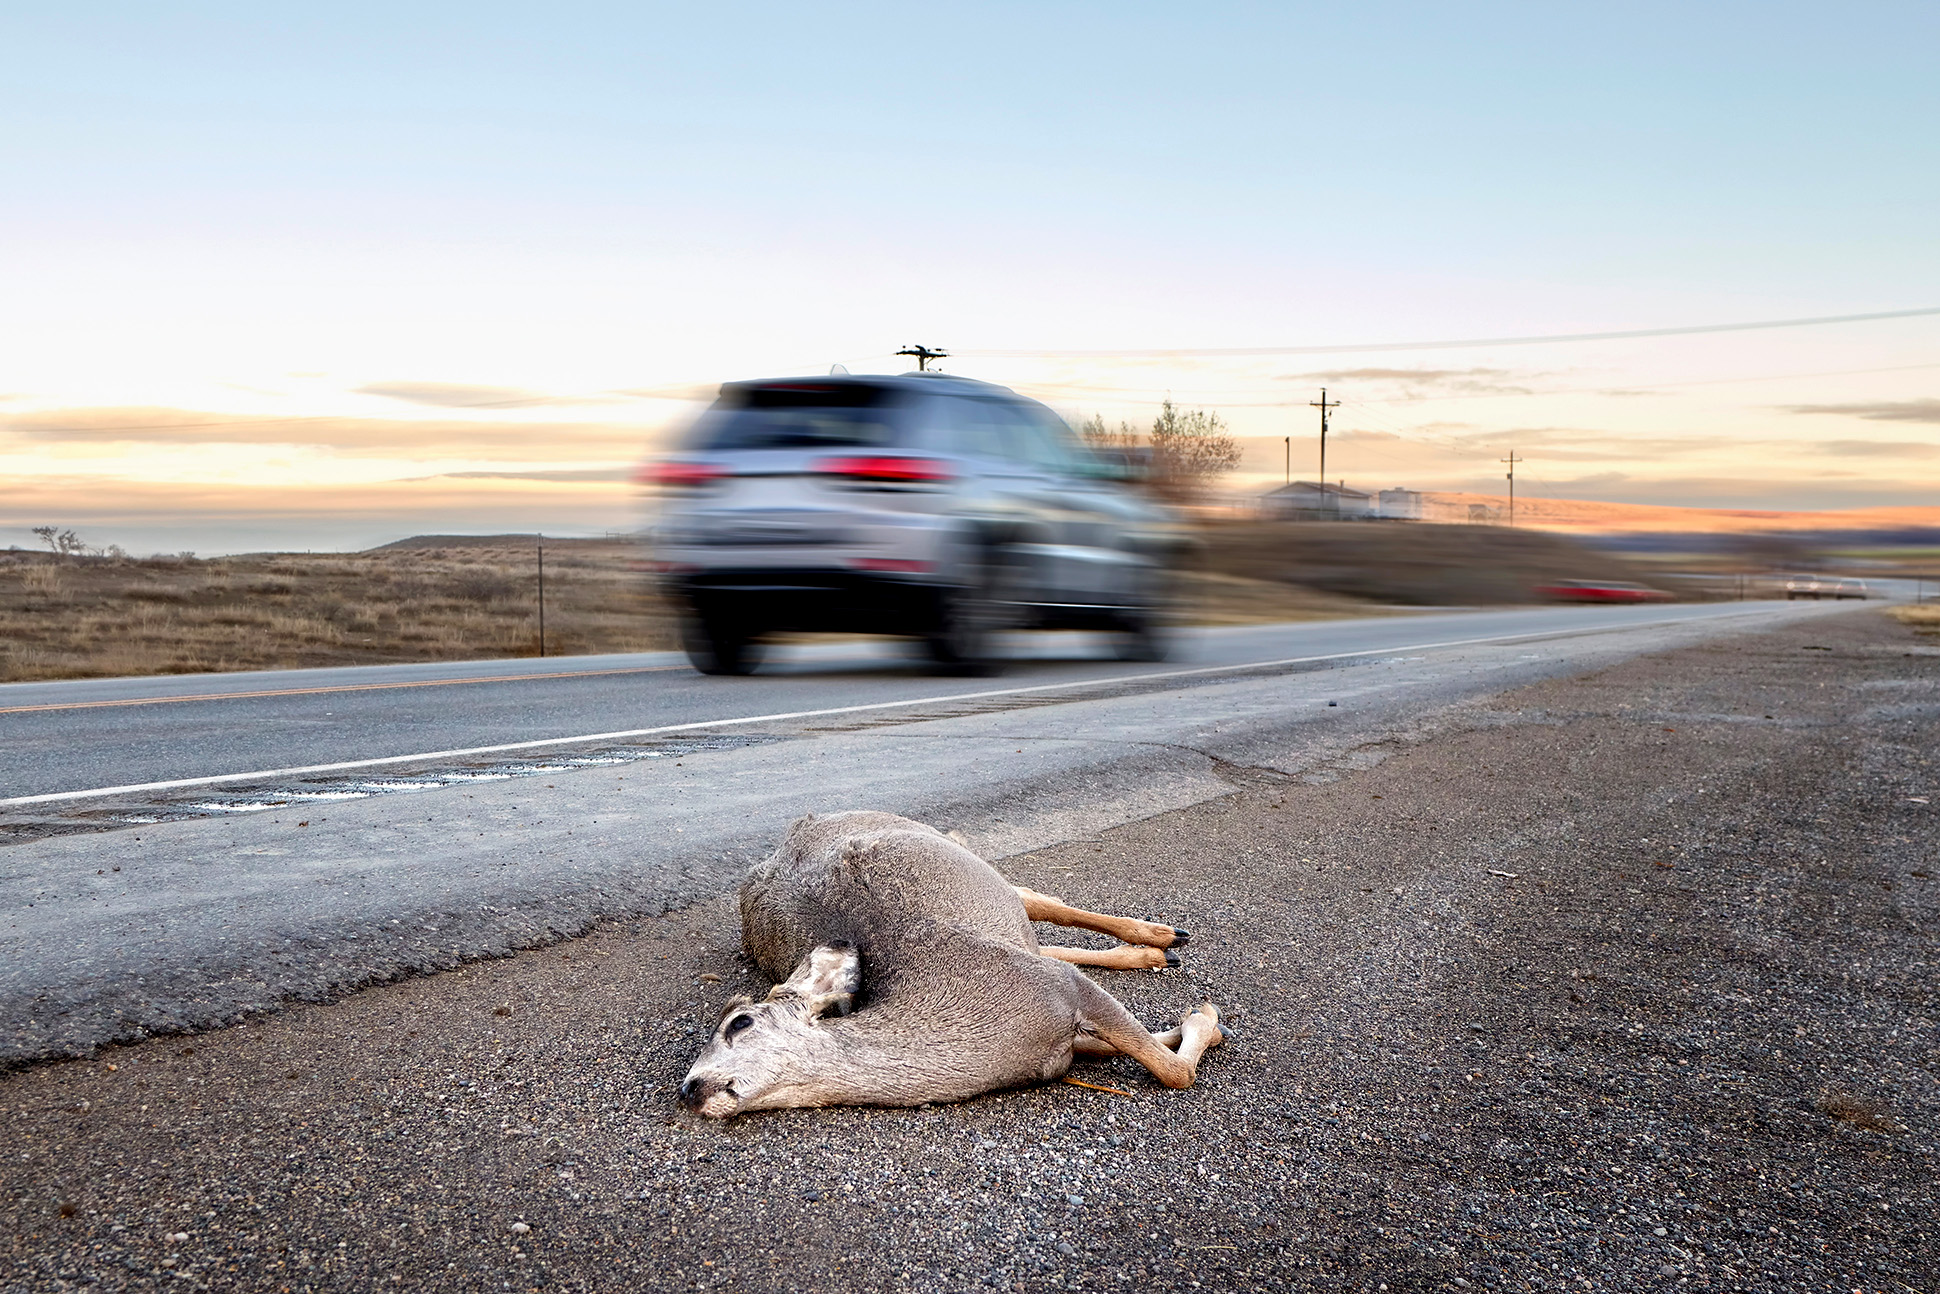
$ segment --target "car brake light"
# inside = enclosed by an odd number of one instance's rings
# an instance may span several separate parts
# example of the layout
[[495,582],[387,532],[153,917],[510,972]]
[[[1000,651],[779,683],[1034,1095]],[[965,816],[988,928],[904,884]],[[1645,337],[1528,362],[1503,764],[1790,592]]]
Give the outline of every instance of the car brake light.
[[929,572],[932,568],[930,562],[913,559],[872,558],[860,558],[851,563],[855,569],[875,572],[909,574],[921,574]]
[[679,461],[669,461],[644,465],[636,475],[636,483],[671,488],[693,488],[709,484],[726,476],[726,470],[719,465]]
[[864,480],[903,483],[939,483],[952,479],[954,474],[946,463],[930,458],[879,456],[854,456],[826,459],[816,464],[816,470],[822,473]]

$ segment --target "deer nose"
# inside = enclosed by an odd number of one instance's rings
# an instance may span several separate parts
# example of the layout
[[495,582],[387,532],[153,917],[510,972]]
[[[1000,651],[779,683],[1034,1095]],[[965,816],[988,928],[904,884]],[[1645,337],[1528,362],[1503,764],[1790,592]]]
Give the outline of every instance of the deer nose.
[[712,1097],[722,1092],[732,1092],[732,1081],[713,1077],[690,1077],[681,1084],[678,1095],[680,1103],[690,1109],[698,1110]]

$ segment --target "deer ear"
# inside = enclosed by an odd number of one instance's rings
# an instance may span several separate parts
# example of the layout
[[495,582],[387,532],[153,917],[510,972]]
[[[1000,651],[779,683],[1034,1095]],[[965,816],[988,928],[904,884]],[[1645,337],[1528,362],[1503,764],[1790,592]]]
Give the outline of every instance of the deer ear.
[[786,982],[775,987],[768,995],[769,1000],[798,999],[804,1003],[805,1012],[811,1019],[827,1015],[846,1015],[853,1006],[854,996],[860,985],[860,957],[854,945],[844,940],[812,948]]

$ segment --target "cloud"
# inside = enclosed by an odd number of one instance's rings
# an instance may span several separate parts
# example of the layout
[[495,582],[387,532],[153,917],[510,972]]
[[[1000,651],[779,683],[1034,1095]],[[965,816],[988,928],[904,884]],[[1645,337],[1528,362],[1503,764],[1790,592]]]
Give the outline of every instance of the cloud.
[[1781,406],[1784,411],[1796,414],[1825,414],[1850,416],[1873,420],[1940,424],[1940,397],[1904,401],[1884,401],[1841,404],[1817,404]]
[[618,389],[610,393],[615,396],[641,400],[686,401],[712,401],[718,396],[720,383],[685,383],[651,388]]
[[[1527,482],[1527,498],[1566,498],[1675,507],[1724,508],[1769,512],[1838,510],[1854,508],[1931,508],[1933,492],[1923,483],[1881,479],[1826,480],[1822,474],[1809,481],[1773,479],[1749,475],[1738,477],[1708,476],[1650,479],[1638,477],[1614,481],[1599,480],[1600,473],[1565,481]],[[1491,493],[1502,494],[1500,478],[1487,484]],[[1525,480],[1518,474],[1519,496],[1524,494]]]
[[412,479],[478,480],[491,479],[553,482],[624,482],[632,480],[633,470],[626,468],[607,468],[603,469],[583,469],[479,471],[463,471],[444,473],[434,477]]
[[172,408],[120,407],[116,408],[78,408],[0,416],[0,433],[35,443],[120,443],[171,446],[236,444],[241,445],[315,446],[356,457],[457,457],[504,456],[519,461],[534,458],[611,460],[644,452],[662,438],[656,428],[640,425],[576,422],[519,422],[323,417],[276,418],[246,417]]
[[607,402],[605,398],[564,397],[510,387],[427,381],[393,381],[372,383],[355,388],[356,393],[377,396],[423,406],[444,408],[503,409],[581,405]]
[[1702,435],[1643,437],[1592,429],[1561,427],[1523,427],[1460,432],[1443,436],[1443,451],[1463,454],[1520,452],[1535,455],[1541,462],[1650,462],[1717,452],[1765,452],[1762,444],[1728,437]]
[[1286,375],[1277,379],[1283,381],[1338,383],[1351,382],[1376,382],[1402,385],[1412,394],[1425,389],[1435,389],[1473,394],[1531,394],[1530,388],[1506,380],[1519,376],[1509,370],[1481,367],[1445,369],[1363,367]]
[[1932,443],[1846,439],[1815,443],[1807,448],[1811,453],[1842,457],[1882,457],[1925,458],[1940,455],[1940,446]]

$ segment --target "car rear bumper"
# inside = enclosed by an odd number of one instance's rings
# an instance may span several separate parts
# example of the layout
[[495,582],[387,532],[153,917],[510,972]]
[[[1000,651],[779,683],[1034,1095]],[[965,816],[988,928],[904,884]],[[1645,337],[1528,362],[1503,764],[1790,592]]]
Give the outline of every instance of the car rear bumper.
[[661,573],[662,589],[671,599],[702,615],[731,617],[764,631],[838,632],[922,634],[937,625],[945,586],[932,576],[835,568],[797,568],[789,569],[718,569]]

